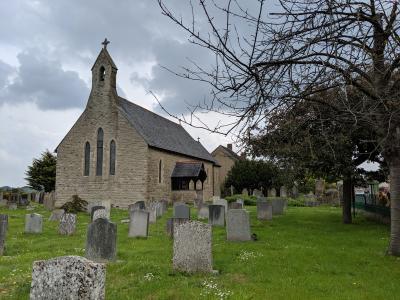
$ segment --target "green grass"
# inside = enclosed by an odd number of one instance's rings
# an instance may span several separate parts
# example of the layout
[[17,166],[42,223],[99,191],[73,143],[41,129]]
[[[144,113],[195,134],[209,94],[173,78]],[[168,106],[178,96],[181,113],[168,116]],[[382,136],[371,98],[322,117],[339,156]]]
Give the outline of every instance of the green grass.
[[[106,299],[309,299],[400,299],[400,259],[384,255],[388,243],[389,227],[368,222],[359,216],[354,225],[341,225],[341,209],[328,207],[290,207],[285,215],[276,217],[270,222],[258,222],[255,217],[255,207],[250,207],[252,230],[260,239],[256,242],[226,242],[224,228],[216,228],[213,232],[213,249],[214,269],[219,270],[219,275],[204,274],[190,275],[172,272],[172,242],[164,233],[165,221],[171,214],[171,207],[165,216],[150,227],[150,235],[148,239],[128,239],[128,224],[121,224],[120,220],[128,217],[127,211],[113,209],[112,218],[118,225],[118,261],[107,264]],[[86,230],[90,217],[86,214],[79,214],[77,234],[70,237],[57,235],[57,222],[47,221],[50,213],[37,206],[34,212],[44,214],[44,232],[40,235],[24,234],[24,215],[29,212],[23,209],[12,211],[0,208],[0,213],[9,214],[9,227],[5,256],[0,257],[0,299],[28,299],[31,277],[32,261],[67,255],[84,255]],[[218,297],[218,292],[231,294],[227,297]],[[205,282],[212,287],[206,289]]]

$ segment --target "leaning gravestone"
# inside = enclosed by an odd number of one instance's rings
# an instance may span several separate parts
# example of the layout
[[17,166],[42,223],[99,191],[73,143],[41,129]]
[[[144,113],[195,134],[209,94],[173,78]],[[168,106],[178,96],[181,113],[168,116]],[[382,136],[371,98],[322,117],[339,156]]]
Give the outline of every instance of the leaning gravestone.
[[188,205],[184,204],[178,204],[174,206],[174,218],[177,218],[190,219],[190,208]]
[[242,209],[243,207],[244,206],[240,203],[236,202],[232,202],[228,203],[228,209]]
[[76,229],[76,221],[77,217],[76,214],[68,213],[66,213],[62,215],[59,225],[59,234],[64,235],[73,235]]
[[2,214],[0,214],[0,256],[2,256],[4,252],[5,248],[5,241],[8,228],[8,215]]
[[230,241],[247,241],[251,240],[250,225],[249,214],[246,210],[240,209],[230,209],[227,214],[226,224],[227,240]]
[[212,234],[211,225],[196,221],[189,221],[174,227],[173,259],[173,269],[177,271],[189,273],[202,272],[212,272]]
[[106,209],[96,209],[93,213],[92,222],[99,218],[103,218],[108,219],[108,215]]
[[42,233],[42,227],[43,219],[42,215],[34,213],[30,214],[27,214],[25,218],[25,233]]
[[91,212],[91,221],[93,221],[93,217],[96,210],[102,209],[105,210],[105,208],[106,207],[102,206],[96,205],[98,206],[92,206],[91,209],[90,214]]
[[166,232],[169,237],[173,238],[174,231],[174,227],[179,226],[179,225],[187,222],[191,220],[187,218],[170,218],[167,220],[166,227]]
[[89,224],[88,228],[86,246],[86,252],[85,257],[92,260],[100,262],[103,261],[114,260],[116,257],[116,255],[117,226],[113,223],[107,220],[109,219],[99,218],[93,222]]
[[130,211],[130,216],[129,231],[128,236],[131,237],[147,237],[148,235],[149,223],[149,212],[147,212],[143,210],[132,210],[134,211]]
[[207,204],[203,204],[202,206],[198,208],[198,216],[197,214],[198,219],[208,219],[209,215],[209,206]]
[[225,226],[225,209],[223,205],[209,205],[209,224],[213,226]]
[[261,199],[257,201],[257,219],[262,220],[272,220],[272,216],[273,212],[272,210],[272,206],[271,202],[264,199]]
[[217,199],[213,201],[213,205],[220,205],[224,206],[225,212],[226,215],[228,208],[228,202],[224,199]]
[[284,213],[285,201],[284,199],[274,198],[276,199],[271,199],[272,209],[273,216],[274,215],[282,215]]
[[49,216],[49,221],[60,221],[61,218],[65,212],[64,209],[54,209],[52,212],[50,218]]
[[30,297],[31,300],[47,299],[70,300],[101,300],[105,299],[105,290],[106,268],[104,264],[93,262],[85,258],[77,256],[65,256],[55,258],[48,260],[36,261],[33,263],[32,278]]

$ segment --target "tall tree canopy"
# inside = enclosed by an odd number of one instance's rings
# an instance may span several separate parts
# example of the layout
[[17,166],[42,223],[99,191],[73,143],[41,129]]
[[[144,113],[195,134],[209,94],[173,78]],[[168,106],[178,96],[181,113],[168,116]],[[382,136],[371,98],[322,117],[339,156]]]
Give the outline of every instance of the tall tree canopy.
[[[278,110],[286,111],[299,102],[311,103],[315,101],[314,95],[326,90],[341,88],[340,100],[330,104],[331,109],[344,125],[355,124],[374,133],[371,139],[366,141],[382,154],[389,167],[391,179],[391,233],[388,253],[400,256],[400,125],[399,80],[398,75],[400,64],[399,12],[398,1],[378,0],[363,1],[313,0],[276,0],[274,5],[266,6],[270,1],[258,0],[259,8],[257,12],[244,6],[250,2],[235,0],[224,3],[214,1],[198,0],[199,6],[193,6],[192,15],[186,18],[169,10],[163,0],[158,0],[163,13],[190,35],[192,42],[210,51],[215,55],[215,66],[211,69],[194,63],[193,68],[184,69],[181,76],[209,83],[213,87],[212,99],[205,109],[228,115],[237,121],[224,133],[238,127],[245,136],[251,136],[258,127],[269,123],[272,113]],[[349,101],[347,95],[354,90],[359,94],[359,101]],[[220,131],[226,128],[226,124],[220,124],[212,131]],[[202,18],[208,22],[208,27],[202,23]],[[273,6],[274,12],[268,11]],[[246,28],[241,32],[240,27]]]
[[35,158],[31,166],[28,166],[28,170],[26,172],[26,179],[30,187],[37,190],[42,190],[43,187],[46,192],[49,192],[55,190],[56,168],[56,156],[47,150],[42,153],[41,157],[37,159]]

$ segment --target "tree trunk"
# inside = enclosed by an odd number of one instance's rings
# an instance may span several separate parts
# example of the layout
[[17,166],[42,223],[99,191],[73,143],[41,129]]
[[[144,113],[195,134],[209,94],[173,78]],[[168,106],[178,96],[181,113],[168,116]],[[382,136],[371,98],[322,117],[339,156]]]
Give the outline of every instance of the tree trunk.
[[343,183],[343,199],[342,216],[342,220],[344,224],[351,224],[352,222],[351,206],[352,202],[353,194],[353,185],[351,176],[349,176],[344,178]]
[[400,256],[400,158],[396,157],[388,161],[390,174],[390,185],[391,207],[391,226],[390,243],[388,253],[395,256]]

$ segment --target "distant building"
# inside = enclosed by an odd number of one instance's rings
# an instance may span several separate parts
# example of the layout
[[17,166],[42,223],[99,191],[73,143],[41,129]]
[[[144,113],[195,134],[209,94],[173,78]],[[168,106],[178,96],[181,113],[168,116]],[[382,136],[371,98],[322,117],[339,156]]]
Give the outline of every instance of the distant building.
[[221,145],[216,148],[211,154],[213,157],[218,163],[221,166],[219,172],[219,181],[221,185],[224,184],[225,181],[228,173],[231,169],[235,163],[237,161],[242,159],[238,154],[234,152],[232,148],[232,144],[227,144],[227,146],[226,147]]
[[163,199],[192,201],[196,198],[208,199],[215,195],[220,195],[220,188],[218,172],[219,168],[211,154],[197,141],[196,141],[179,125],[118,96],[116,88],[117,68],[106,48],[107,42],[92,67],[92,88],[85,110],[61,142],[57,148],[56,193],[56,206],[62,205],[75,194],[89,202],[108,200],[115,206],[124,207],[138,200],[150,201]]

